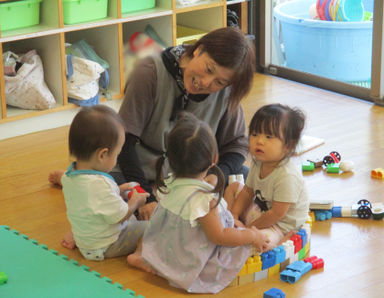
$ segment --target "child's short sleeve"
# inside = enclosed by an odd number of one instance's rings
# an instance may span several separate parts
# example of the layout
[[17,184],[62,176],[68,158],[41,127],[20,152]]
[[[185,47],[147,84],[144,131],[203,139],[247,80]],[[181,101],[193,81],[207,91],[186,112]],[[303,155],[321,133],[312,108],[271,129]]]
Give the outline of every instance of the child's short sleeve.
[[194,227],[198,225],[198,219],[208,214],[210,210],[210,203],[214,198],[215,200],[215,195],[211,193],[207,194],[208,193],[199,193],[190,199],[189,208],[190,206],[189,218],[188,218],[192,227]]
[[101,215],[108,224],[114,224],[119,222],[128,212],[128,204],[124,202],[120,196],[118,186],[111,183],[105,178],[104,182],[99,182],[103,184],[100,188],[97,194],[97,198],[93,207],[95,214]]

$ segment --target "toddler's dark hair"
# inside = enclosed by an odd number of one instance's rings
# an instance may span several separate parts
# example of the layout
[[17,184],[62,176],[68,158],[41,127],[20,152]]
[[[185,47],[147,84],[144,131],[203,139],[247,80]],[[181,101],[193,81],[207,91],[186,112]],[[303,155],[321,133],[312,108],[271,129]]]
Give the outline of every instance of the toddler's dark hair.
[[[169,133],[167,137],[167,151],[166,156],[162,156],[157,160],[156,167],[156,176],[155,187],[161,191],[165,187],[162,169],[165,159],[167,156],[174,178],[193,178],[210,168],[214,160],[218,153],[217,143],[210,127],[204,122],[196,118],[193,114],[186,112],[182,112],[178,115],[178,119],[174,127]],[[220,195],[219,200],[223,197],[225,181],[224,175],[218,167],[215,165],[211,168],[218,179],[218,183],[212,192]]]
[[270,104],[262,107],[256,112],[251,120],[249,127],[249,136],[253,133],[262,133],[278,137],[289,150],[288,156],[293,155],[300,138],[305,125],[305,114],[298,108],[292,108],[286,105],[278,104]]
[[89,160],[93,153],[97,150],[103,148],[113,149],[117,144],[119,136],[119,130],[123,127],[124,129],[124,124],[120,117],[113,109],[103,105],[94,105],[96,106],[82,107],[81,109],[74,118],[70,127],[69,134],[69,151],[71,155],[80,160]]

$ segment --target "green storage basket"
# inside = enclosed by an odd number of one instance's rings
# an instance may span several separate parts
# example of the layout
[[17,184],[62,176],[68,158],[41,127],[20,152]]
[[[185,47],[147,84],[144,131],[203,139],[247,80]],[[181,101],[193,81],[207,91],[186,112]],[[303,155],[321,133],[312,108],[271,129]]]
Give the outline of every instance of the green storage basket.
[[43,0],[22,0],[24,1],[6,2],[0,4],[0,27],[1,31],[3,31],[20,28],[27,27],[39,24],[40,20],[40,2]]
[[154,8],[155,6],[155,0],[121,0],[121,11],[123,14],[146,9]]
[[108,0],[63,0],[63,6],[64,24],[68,25],[106,18],[108,13]]

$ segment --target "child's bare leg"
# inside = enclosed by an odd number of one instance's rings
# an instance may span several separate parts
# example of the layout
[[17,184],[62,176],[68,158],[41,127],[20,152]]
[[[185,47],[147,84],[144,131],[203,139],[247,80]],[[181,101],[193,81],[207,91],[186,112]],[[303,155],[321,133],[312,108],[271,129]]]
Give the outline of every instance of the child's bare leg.
[[73,249],[77,246],[76,245],[72,231],[70,231],[66,233],[66,234],[63,238],[61,244],[64,247],[69,249]]
[[235,201],[238,194],[241,190],[243,188],[243,184],[242,184],[238,182],[234,182],[227,186],[224,193],[224,198],[226,201],[228,205],[228,210],[232,210],[231,209]]
[[146,263],[142,257],[142,239],[140,239],[137,247],[134,253],[128,255],[127,260],[128,264],[132,266],[140,269],[150,273],[156,274],[156,272],[150,265]]
[[48,177],[48,181],[53,184],[57,185],[62,186],[61,181],[61,177],[64,175],[65,171],[63,170],[57,170],[50,172]]

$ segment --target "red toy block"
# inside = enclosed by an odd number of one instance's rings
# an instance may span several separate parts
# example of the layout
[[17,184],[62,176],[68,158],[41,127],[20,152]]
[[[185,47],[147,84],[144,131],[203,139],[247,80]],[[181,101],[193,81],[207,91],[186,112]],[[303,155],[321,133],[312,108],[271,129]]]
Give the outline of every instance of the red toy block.
[[[139,193],[146,193],[146,192],[142,187],[141,189],[140,185],[136,185],[136,186],[132,188],[134,189]],[[133,191],[129,191],[128,194],[128,199],[130,199],[132,197]]]
[[296,253],[302,249],[302,240],[300,235],[297,234],[293,236],[289,239],[293,241],[295,249],[294,248],[294,253]]
[[324,260],[321,258],[316,257],[318,256],[313,256],[304,259],[304,262],[308,262],[312,264],[312,270],[315,269],[323,268],[324,266]]

